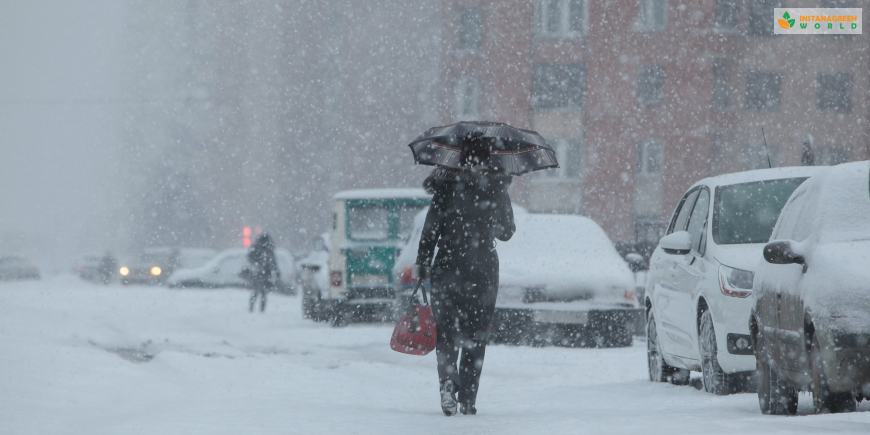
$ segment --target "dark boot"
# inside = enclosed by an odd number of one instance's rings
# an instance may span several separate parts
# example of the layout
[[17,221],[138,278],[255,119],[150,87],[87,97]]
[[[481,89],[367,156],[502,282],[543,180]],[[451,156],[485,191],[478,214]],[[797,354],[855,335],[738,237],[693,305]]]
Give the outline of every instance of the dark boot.
[[455,387],[453,381],[447,380],[442,382],[440,387],[441,403],[442,410],[446,416],[451,416],[456,414],[457,408],[457,402],[455,392]]
[[477,411],[474,403],[472,402],[464,402],[460,404],[460,412],[464,415],[476,415]]

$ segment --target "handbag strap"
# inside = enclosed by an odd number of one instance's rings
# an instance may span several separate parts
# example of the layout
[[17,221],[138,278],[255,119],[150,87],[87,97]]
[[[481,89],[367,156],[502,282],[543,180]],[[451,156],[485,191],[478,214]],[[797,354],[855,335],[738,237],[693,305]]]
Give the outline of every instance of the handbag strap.
[[423,286],[423,280],[421,279],[422,280],[418,280],[417,284],[411,296],[411,301],[415,300],[417,292],[420,291],[422,295],[424,303],[429,306],[429,301],[424,287]]

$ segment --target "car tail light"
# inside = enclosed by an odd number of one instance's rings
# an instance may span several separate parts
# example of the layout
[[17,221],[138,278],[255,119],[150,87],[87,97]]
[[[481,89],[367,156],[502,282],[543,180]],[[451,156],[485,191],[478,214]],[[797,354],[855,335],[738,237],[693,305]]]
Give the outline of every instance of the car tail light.
[[624,296],[625,300],[633,303],[636,299],[635,291],[633,290],[626,290]]
[[342,272],[340,271],[331,271],[330,274],[330,285],[334,287],[340,287],[342,284]]
[[401,270],[399,277],[399,282],[406,284],[412,284],[417,282],[417,279],[413,277],[412,271],[410,267],[406,267]]

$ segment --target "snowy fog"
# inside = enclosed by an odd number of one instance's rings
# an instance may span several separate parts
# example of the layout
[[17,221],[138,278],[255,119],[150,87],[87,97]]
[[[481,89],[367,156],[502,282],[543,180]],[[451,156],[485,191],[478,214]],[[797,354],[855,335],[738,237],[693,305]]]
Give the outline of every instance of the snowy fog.
[[[0,2],[0,390],[0,434],[59,433],[767,433],[870,432],[870,326],[860,308],[870,306],[866,269],[870,236],[867,168],[870,161],[870,52],[862,14],[870,0],[417,0],[13,0]],[[430,292],[440,348],[421,358],[390,350],[392,330],[421,287]],[[837,242],[813,259],[798,232],[836,227]],[[799,185],[812,178],[838,181],[813,194],[827,212],[816,215]],[[784,240],[771,239],[783,208],[792,208]],[[446,356],[455,338],[459,369]],[[782,287],[762,298],[765,283]],[[851,182],[835,174],[852,167]]]

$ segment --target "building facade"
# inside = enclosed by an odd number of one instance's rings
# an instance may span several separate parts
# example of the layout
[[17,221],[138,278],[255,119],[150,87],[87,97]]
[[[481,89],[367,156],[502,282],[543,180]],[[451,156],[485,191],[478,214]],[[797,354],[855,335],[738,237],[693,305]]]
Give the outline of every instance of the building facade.
[[656,244],[680,196],[692,183],[706,176],[764,167],[800,165],[804,147],[816,164],[833,164],[870,158],[870,113],[867,41],[864,36],[773,35],[774,7],[863,7],[867,1],[706,0],[682,3],[672,0],[442,0],[441,117],[445,123],[473,119],[496,120],[540,132],[555,147],[561,168],[517,178],[513,192],[517,201],[533,211],[584,214],[599,222],[617,244]]

